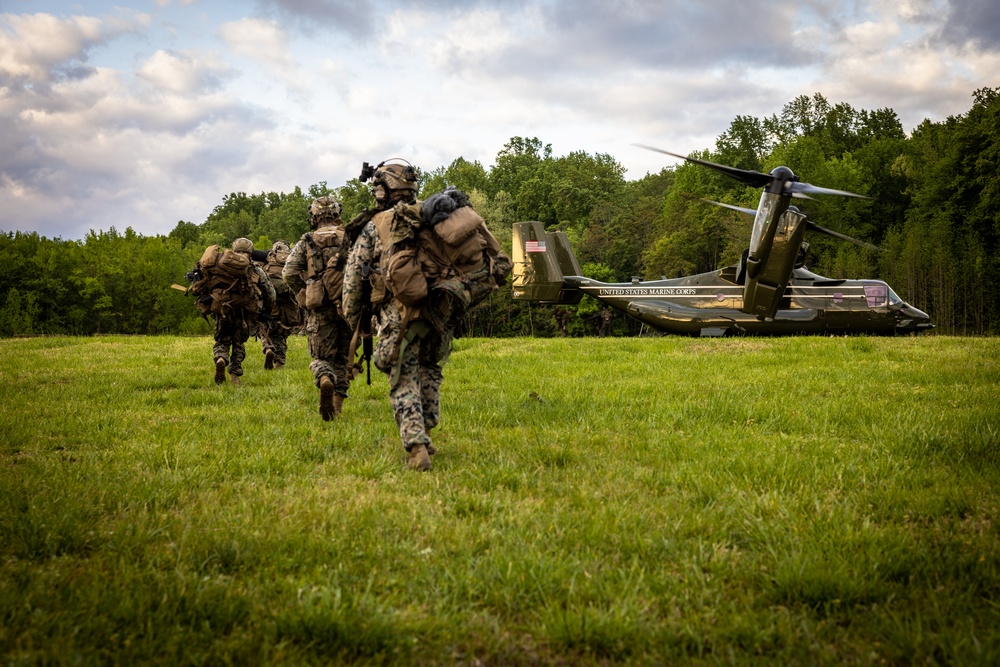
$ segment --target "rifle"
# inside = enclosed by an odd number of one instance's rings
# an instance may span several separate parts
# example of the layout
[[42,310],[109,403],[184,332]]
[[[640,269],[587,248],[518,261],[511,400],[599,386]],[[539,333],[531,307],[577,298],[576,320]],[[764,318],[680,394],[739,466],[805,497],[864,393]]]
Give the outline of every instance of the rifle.
[[[372,321],[371,287],[370,274],[371,269],[369,262],[364,262],[361,267],[362,282],[361,311],[357,325],[352,337],[348,353],[349,358],[354,360],[352,379],[360,373],[363,363],[366,367],[367,385],[371,386],[371,359],[373,354]],[[362,345],[361,357],[357,357],[358,342],[360,338]]]
[[362,307],[359,328],[362,340],[362,360],[366,365],[367,384],[371,386],[371,374],[370,370],[373,351],[373,345],[371,325],[372,317],[371,290],[370,272],[371,270],[370,263],[366,262],[361,266],[362,278]]

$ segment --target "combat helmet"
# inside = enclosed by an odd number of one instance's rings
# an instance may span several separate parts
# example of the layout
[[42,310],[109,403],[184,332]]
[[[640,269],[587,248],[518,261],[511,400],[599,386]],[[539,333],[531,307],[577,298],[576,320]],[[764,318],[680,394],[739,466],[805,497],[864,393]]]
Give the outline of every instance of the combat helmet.
[[332,197],[324,195],[313,200],[309,209],[311,217],[311,225],[313,229],[317,229],[320,219],[337,220],[341,214],[342,208],[341,204]]
[[418,180],[416,169],[406,161],[399,158],[392,158],[379,164],[371,175],[372,181],[372,192],[380,206],[384,207],[396,201],[412,201],[416,199]]
[[253,243],[249,238],[241,237],[233,241],[232,246],[233,251],[241,253],[252,254],[253,250]]
[[269,254],[269,258],[272,257],[279,263],[283,265],[290,253],[290,247],[284,240],[278,240],[273,243]]

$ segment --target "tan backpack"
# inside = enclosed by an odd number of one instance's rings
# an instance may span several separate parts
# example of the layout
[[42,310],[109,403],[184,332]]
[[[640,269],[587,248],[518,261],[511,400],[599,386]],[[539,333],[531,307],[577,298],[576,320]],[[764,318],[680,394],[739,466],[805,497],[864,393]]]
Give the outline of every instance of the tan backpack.
[[202,277],[191,284],[190,291],[198,297],[197,305],[201,313],[223,315],[237,308],[243,308],[253,313],[259,312],[261,294],[256,271],[252,270],[252,263],[249,257],[229,249],[221,249],[218,244],[207,247],[195,269],[199,269]]
[[416,308],[439,330],[455,325],[469,309],[479,303],[502,283],[511,268],[511,264],[481,217],[468,205],[458,207],[444,219],[430,224],[423,216],[421,203],[410,204],[400,203],[392,210],[375,215],[374,221],[382,242],[381,273],[386,285],[403,307]]
[[304,235],[307,246],[306,258],[307,264],[305,298],[304,306],[311,311],[333,305],[339,308],[342,297],[343,277],[346,264],[347,248],[344,228],[340,226],[328,226]]

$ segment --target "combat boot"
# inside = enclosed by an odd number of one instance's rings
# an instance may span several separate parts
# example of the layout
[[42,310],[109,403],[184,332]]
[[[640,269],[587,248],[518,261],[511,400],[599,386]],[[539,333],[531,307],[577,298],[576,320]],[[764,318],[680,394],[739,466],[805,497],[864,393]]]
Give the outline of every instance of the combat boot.
[[267,370],[272,370],[274,367],[274,354],[273,350],[267,350],[265,354],[265,358],[264,367]]
[[215,384],[223,384],[225,381],[226,368],[227,364],[225,359],[222,357],[218,357],[215,361],[216,372],[215,373]]
[[437,450],[436,449],[432,443],[426,443],[425,447],[427,454],[432,456],[436,454]]
[[333,399],[333,404],[334,416],[340,416],[342,409],[343,404],[346,397],[339,395],[335,395]]
[[412,469],[422,471],[427,471],[431,469],[432,465],[431,461],[427,452],[427,448],[422,444],[413,445],[409,452],[409,458],[406,466]]
[[324,421],[330,421],[336,416],[334,390],[334,383],[332,379],[329,375],[323,375],[320,380],[320,412]]
[[236,385],[242,384],[241,383],[241,381],[240,376],[234,374],[230,374],[230,378],[231,384]]

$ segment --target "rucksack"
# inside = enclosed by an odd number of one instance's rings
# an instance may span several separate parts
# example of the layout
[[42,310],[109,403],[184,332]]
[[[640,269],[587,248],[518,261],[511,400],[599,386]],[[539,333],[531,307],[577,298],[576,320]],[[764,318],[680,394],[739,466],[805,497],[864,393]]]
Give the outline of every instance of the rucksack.
[[252,313],[258,313],[260,306],[260,290],[257,273],[252,268],[252,263],[249,257],[229,249],[222,250],[217,244],[207,247],[196,267],[196,272],[200,272],[201,277],[194,281],[189,289],[197,296],[197,306],[203,315],[209,314],[224,315],[238,308],[242,308]]
[[283,247],[276,251],[273,249],[268,251],[266,260],[261,266],[275,290],[276,295],[286,295],[290,293],[290,289],[282,277],[282,271],[291,251]]
[[268,252],[266,264],[263,267],[269,278],[273,278],[282,279],[282,270],[290,253],[290,251],[284,249],[277,251],[272,250]]
[[463,192],[450,188],[421,203],[410,204],[400,203],[393,210],[377,215],[375,219],[383,244],[381,267],[383,280],[401,305],[410,308],[420,308],[420,312],[439,331],[456,326],[468,310],[482,301],[503,283],[512,266],[483,220],[469,205],[468,198]]
[[306,260],[307,264],[305,298],[305,308],[313,310],[333,305],[339,308],[342,297],[343,278],[348,248],[343,227],[339,226],[327,226],[302,236],[307,245]]

